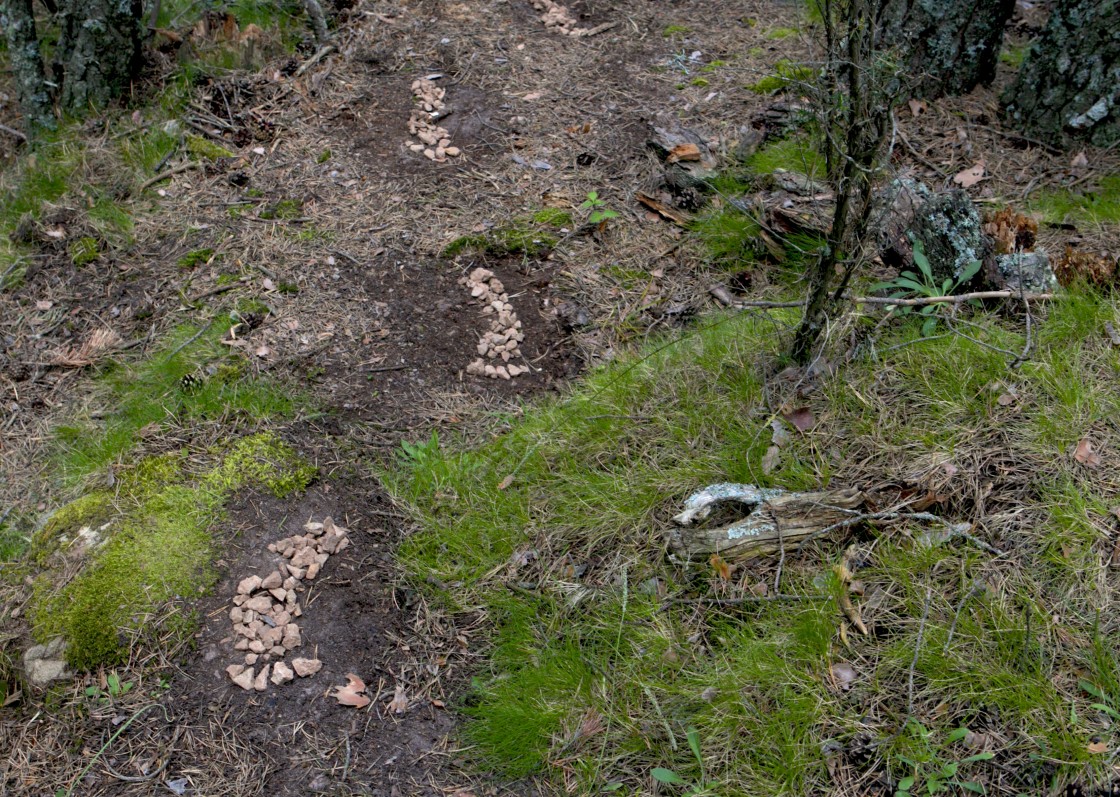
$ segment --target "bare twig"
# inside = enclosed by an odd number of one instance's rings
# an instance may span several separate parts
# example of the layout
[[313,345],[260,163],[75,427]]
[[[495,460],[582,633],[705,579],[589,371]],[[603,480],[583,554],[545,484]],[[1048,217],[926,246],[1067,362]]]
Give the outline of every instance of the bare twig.
[[4,132],[25,142],[28,140],[26,135],[22,132],[2,124],[0,124],[0,132]]
[[906,719],[902,725],[904,729],[914,713],[914,687],[916,667],[923,643],[926,625],[932,600],[932,590],[927,587],[927,594],[916,640],[914,654],[909,668],[908,679],[908,706]]
[[947,654],[949,650],[958,622],[964,607],[969,600],[974,596],[984,591],[985,587],[983,583],[978,580],[973,582],[972,586],[961,599],[956,607],[953,620],[949,629],[943,649],[943,653]]
[[191,161],[179,165],[158,174],[143,183],[136,189],[136,193],[140,194],[157,183],[172,176],[200,167],[197,162]]
[[329,54],[335,50],[334,45],[326,45],[321,47],[296,70],[294,77],[300,77],[309,69]]
[[794,594],[775,594],[764,596],[747,596],[736,598],[671,598],[666,601],[666,605],[676,604],[725,606],[733,606],[747,604],[774,602],[827,601],[834,599],[831,595],[817,594],[798,595]]
[[998,291],[983,291],[963,294],[906,299],[902,298],[878,297],[853,297],[852,302],[856,304],[865,304],[895,306],[920,306],[943,303],[958,304],[973,300],[1018,298],[1022,297],[1027,300],[1038,301],[1054,299],[1056,295],[1052,293],[1021,294],[1015,291],[1007,290]]
[[199,339],[212,326],[214,319],[212,318],[207,323],[188,339],[178,346],[168,355],[167,359],[171,359]]

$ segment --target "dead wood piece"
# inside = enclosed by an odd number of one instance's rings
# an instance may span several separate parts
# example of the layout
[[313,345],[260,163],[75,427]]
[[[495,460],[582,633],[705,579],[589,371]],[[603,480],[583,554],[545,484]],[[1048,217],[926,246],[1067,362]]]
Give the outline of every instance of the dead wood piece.
[[642,191],[638,191],[635,196],[638,202],[657,213],[661,216],[683,227],[687,227],[691,220],[691,215],[678,210]]
[[[685,511],[673,518],[678,526],[669,533],[669,543],[678,557],[688,560],[704,560],[716,553],[726,561],[731,562],[772,554],[787,546],[794,545],[830,527],[847,528],[844,524],[865,501],[865,494],[857,489],[831,490],[801,493],[737,484],[716,484],[695,494],[686,501]],[[738,502],[752,508],[743,519],[719,528],[698,528],[695,524],[709,515],[714,506],[729,502]]]

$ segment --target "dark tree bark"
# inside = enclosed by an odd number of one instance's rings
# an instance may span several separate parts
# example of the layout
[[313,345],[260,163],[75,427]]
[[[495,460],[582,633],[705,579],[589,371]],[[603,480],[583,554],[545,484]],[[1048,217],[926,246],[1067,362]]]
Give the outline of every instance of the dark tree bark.
[[994,78],[1005,28],[1014,10],[1015,0],[888,0],[884,3],[880,27],[883,46],[896,46],[899,50],[911,79],[913,94],[929,98],[967,93],[979,85],[989,85]]
[[32,0],[10,0],[3,6],[8,19],[7,36],[10,57],[25,125],[29,138],[34,139],[39,132],[55,128],[55,120],[36,31]]
[[141,67],[142,0],[63,0],[59,5],[60,38],[57,49],[56,70],[62,74],[61,104],[69,110],[80,111],[93,107],[101,107],[127,90]]
[[1006,114],[1010,122],[1024,133],[1057,146],[1070,145],[1081,140],[1100,147],[1120,142],[1120,0],[1058,0],[1043,35],[1031,48],[1015,83],[1008,89],[1003,98]]

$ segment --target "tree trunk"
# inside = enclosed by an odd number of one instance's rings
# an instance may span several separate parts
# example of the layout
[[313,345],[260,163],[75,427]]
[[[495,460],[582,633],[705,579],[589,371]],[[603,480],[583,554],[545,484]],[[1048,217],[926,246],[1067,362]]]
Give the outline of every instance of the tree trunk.
[[1108,146],[1120,141],[1120,0],[1058,0],[1042,37],[1032,46],[1018,77],[1003,97],[1007,118],[1022,132],[1057,146],[1083,141],[1098,146]]
[[1014,10],[1015,0],[885,0],[881,21],[882,45],[899,47],[908,73],[915,81],[912,93],[929,98],[967,93],[980,84],[989,85],[994,77],[1005,28]]
[[125,92],[141,67],[142,0],[64,0],[60,5],[59,19],[61,32],[57,49],[56,68],[62,75],[62,106],[69,110],[81,111],[91,107],[103,107],[111,100]]
[[32,0],[8,0],[4,8],[8,19],[7,36],[11,63],[28,137],[33,140],[40,131],[54,129],[55,120],[36,31]]

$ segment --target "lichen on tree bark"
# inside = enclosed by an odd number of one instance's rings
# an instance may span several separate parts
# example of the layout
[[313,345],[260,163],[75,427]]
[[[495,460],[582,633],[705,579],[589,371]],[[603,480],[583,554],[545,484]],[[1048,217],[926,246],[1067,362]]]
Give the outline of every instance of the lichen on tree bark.
[[1120,141],[1120,0],[1057,0],[1043,35],[1032,46],[1016,80],[1003,95],[1007,119],[1022,132],[1057,146],[1083,141],[1098,146],[1108,146]]
[[881,19],[882,45],[897,47],[909,71],[914,94],[932,98],[944,95],[957,95],[969,92],[978,85],[988,85],[994,78],[1005,27],[1014,10],[1015,0],[884,0]]
[[74,110],[103,106],[124,92],[139,70],[141,59],[141,28],[142,0],[66,0],[59,5],[60,36],[57,51],[56,69],[63,74],[61,101],[64,107]]
[[4,6],[8,21],[6,32],[13,74],[15,78],[22,112],[29,137],[34,138],[40,131],[54,128],[55,120],[37,37],[32,0],[9,0]]

